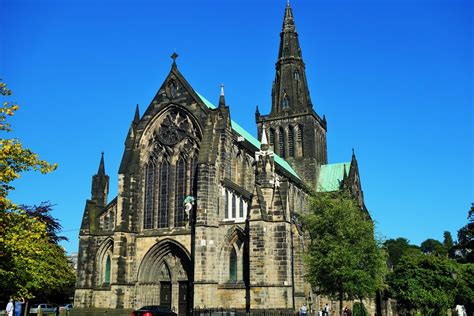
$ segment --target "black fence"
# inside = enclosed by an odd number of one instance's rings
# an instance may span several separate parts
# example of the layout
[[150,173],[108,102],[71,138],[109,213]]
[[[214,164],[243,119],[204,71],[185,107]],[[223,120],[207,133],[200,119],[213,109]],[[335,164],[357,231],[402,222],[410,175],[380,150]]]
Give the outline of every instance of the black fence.
[[215,309],[209,308],[211,309],[194,309],[194,316],[294,316],[298,314],[291,310],[265,309],[259,310],[251,310],[249,313],[244,310],[234,309],[229,309],[219,308]]

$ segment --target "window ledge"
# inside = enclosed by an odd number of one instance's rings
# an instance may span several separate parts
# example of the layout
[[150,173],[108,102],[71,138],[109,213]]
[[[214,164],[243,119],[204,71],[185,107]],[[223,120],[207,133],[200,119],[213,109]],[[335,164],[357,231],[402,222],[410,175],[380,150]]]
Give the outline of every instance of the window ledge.
[[245,283],[242,281],[228,281],[228,282],[220,284],[218,286],[219,289],[245,289]]

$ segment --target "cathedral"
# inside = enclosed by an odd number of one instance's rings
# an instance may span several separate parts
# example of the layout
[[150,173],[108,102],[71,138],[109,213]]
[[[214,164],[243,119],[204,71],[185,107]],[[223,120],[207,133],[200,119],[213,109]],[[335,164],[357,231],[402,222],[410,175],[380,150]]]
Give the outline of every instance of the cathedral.
[[118,192],[116,197],[108,198],[109,180],[102,155],[97,173],[92,178],[91,198],[86,201],[80,232],[75,308],[136,309],[146,305],[164,305],[183,315],[200,308],[220,308],[246,311],[267,309],[294,310],[303,304],[314,304],[315,296],[305,278],[305,269],[302,259],[308,237],[301,228],[301,215],[308,211],[307,203],[311,193],[349,189],[357,199],[361,208],[365,210],[356,157],[345,163],[328,164],[326,135],[327,131],[326,118],[317,114],[311,101],[303,59],[291,6],[287,4],[285,10],[269,114],[263,115],[256,109],[255,117],[258,133],[257,139],[232,120],[232,109],[227,106],[222,86],[217,106],[195,91],[179,71],[174,53],[171,70],[144,113],[140,115],[138,107],[130,124],[118,173]]

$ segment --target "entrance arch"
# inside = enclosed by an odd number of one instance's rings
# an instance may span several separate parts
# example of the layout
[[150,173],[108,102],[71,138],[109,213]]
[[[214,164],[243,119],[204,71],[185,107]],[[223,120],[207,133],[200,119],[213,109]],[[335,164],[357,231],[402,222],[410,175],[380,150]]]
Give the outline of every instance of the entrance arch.
[[138,277],[136,301],[137,307],[148,305],[160,305],[167,306],[172,309],[180,315],[185,315],[189,308],[188,304],[190,287],[189,284],[191,269],[191,262],[190,255],[186,249],[179,243],[171,239],[166,239],[160,241],[151,248],[144,257],[140,265],[138,272]]

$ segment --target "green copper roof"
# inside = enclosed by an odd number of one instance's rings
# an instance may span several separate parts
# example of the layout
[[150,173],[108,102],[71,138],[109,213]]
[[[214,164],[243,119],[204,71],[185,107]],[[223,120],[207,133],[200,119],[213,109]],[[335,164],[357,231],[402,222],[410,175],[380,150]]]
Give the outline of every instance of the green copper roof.
[[335,191],[340,189],[340,185],[343,179],[344,173],[344,167],[348,176],[351,162],[343,162],[345,163],[340,163],[321,165],[320,172],[318,180],[317,189],[318,192],[324,192]]
[[[236,132],[253,145],[258,149],[260,149],[260,142],[248,132],[238,124],[235,121],[231,120],[231,125],[234,131]],[[300,178],[292,167],[288,163],[288,162],[276,154],[275,154],[274,158],[276,163],[282,167],[287,171],[297,178],[300,179]],[[214,105],[203,96],[196,92],[197,94],[206,105],[207,107],[212,109],[216,109],[216,106]]]

